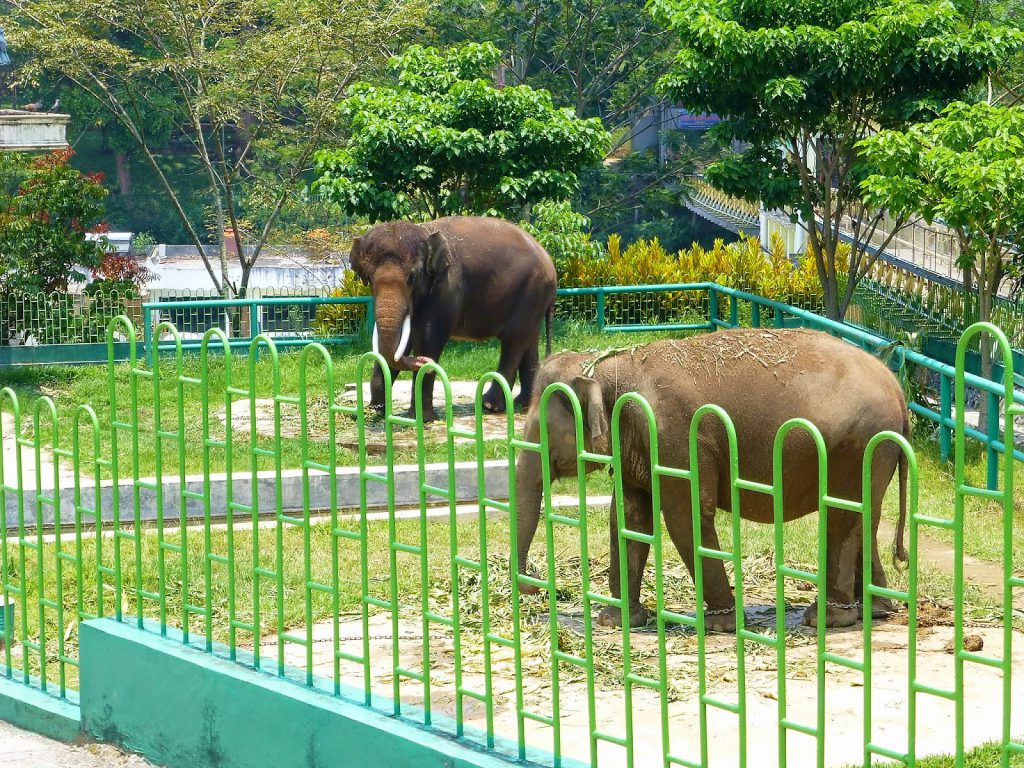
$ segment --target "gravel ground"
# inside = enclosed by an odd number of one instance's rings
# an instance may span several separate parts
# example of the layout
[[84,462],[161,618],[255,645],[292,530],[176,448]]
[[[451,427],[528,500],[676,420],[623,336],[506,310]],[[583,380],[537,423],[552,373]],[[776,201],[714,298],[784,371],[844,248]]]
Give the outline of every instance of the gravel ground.
[[75,746],[52,740],[14,727],[0,720],[0,768],[148,768],[152,764],[137,756],[124,753],[108,745],[91,743]]

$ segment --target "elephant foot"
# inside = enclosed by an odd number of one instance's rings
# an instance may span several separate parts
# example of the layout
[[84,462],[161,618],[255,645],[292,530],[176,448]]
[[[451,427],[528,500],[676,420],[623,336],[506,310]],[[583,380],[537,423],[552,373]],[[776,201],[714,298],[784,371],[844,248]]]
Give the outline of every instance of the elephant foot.
[[514,399],[513,404],[515,411],[527,410],[529,407],[533,396],[521,394]]
[[[827,601],[825,612],[825,627],[830,628],[835,628],[851,626],[861,618],[862,606],[858,604],[840,604]],[[804,612],[803,622],[812,627],[818,627],[818,608],[816,600]]]
[[[521,582],[519,584],[519,595],[538,595],[542,590],[541,588],[533,584]],[[539,578],[539,575],[535,568],[528,566],[518,572],[521,574],[529,576],[533,578]]]
[[[877,597],[872,599],[872,619],[879,619],[886,618],[895,611],[895,607],[889,598],[881,598]],[[859,617],[863,619],[863,606],[860,606],[858,613]]]
[[[438,417],[433,408],[428,409],[424,408],[422,420],[424,424],[432,423],[438,420]],[[402,417],[415,420],[417,416],[415,408],[412,407],[401,413]]]
[[[597,624],[601,626],[614,627],[622,627],[622,621],[621,612],[619,608],[607,606],[600,613],[597,620]],[[629,624],[631,628],[635,628],[645,626],[648,622],[650,618],[650,611],[644,606],[638,604],[630,608],[630,620]]]
[[721,633],[735,633],[736,629],[736,614],[734,608],[713,610],[710,607],[704,611],[705,627],[705,631]]
[[496,414],[504,413],[506,409],[503,401],[493,400],[485,398],[482,403],[483,410],[487,413]]

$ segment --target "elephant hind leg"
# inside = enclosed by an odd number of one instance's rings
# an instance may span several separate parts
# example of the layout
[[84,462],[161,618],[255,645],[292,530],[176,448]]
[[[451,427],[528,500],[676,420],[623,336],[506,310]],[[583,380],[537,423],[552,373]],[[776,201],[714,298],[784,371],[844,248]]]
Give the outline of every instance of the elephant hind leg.
[[[860,544],[861,530],[861,515],[843,510],[832,509],[827,512],[827,544],[825,570],[825,597],[826,601],[825,620],[826,627],[844,627],[856,623],[860,612],[855,595],[855,582],[862,551]],[[811,626],[818,626],[818,604],[816,600],[804,612],[804,621]]]
[[[523,358],[524,349],[521,343],[514,343],[505,339],[501,340],[501,349],[498,367],[497,371],[506,379],[510,388],[514,386],[516,373]],[[508,406],[501,387],[494,381],[484,395],[482,404],[484,411],[492,413],[504,413]]]
[[[872,491],[872,560],[871,585],[878,587],[888,587],[887,577],[880,559],[877,532],[885,493],[895,469],[882,466],[876,460],[872,475],[873,486]],[[887,597],[872,597],[872,618],[884,618],[892,613],[895,609],[893,602]],[[863,599],[863,560],[862,543],[861,548],[861,556],[858,560],[858,569],[855,593],[858,599]],[[898,462],[898,453],[893,458],[894,463]]]
[[520,393],[515,399],[514,404],[516,408],[528,408],[532,398],[534,384],[539,366],[539,351],[537,345],[539,338],[526,348],[519,365],[518,374],[520,385]]

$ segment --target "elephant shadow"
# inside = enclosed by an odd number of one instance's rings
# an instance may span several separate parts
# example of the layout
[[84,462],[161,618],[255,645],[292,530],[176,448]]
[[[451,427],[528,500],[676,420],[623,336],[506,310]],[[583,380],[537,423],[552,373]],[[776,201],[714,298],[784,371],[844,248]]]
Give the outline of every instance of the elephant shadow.
[[[745,627],[749,630],[773,635],[776,625],[776,608],[774,604],[754,604],[745,606]],[[813,636],[817,634],[816,629],[803,623],[807,604],[786,604],[785,625],[787,634]],[[633,645],[655,643],[658,636],[657,624],[653,620],[646,625],[629,630]],[[557,618],[559,625],[582,635],[584,631],[584,613],[580,611],[559,611]],[[667,637],[696,637],[696,628],[681,623],[666,622],[665,632]],[[622,635],[622,628],[598,626],[595,612],[592,623],[592,631],[595,636],[613,637]],[[863,632],[860,622],[851,626],[827,629],[826,635],[838,635]],[[732,638],[733,633],[714,633],[708,630],[706,634]],[[548,621],[549,614],[543,613],[538,616],[544,622]],[[683,614],[693,619],[695,613],[689,611]]]

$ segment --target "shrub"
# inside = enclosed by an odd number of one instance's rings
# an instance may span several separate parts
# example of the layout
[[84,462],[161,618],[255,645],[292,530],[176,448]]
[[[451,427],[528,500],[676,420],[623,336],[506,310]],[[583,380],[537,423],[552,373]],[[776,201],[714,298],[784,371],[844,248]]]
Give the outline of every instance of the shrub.
[[144,285],[155,276],[153,272],[140,263],[132,254],[111,252],[104,255],[103,259],[93,271],[93,281],[85,288],[88,294],[109,293],[117,293],[123,298],[135,298],[139,296]]
[[[618,235],[609,237],[607,254],[599,258],[570,257],[560,277],[560,284],[565,287],[581,287],[712,282],[810,309],[820,308],[822,294],[813,257],[806,256],[794,265],[788,257],[781,239],[773,238],[769,253],[763,252],[757,239],[745,238],[727,245],[718,239],[710,250],[696,244],[677,253],[666,252],[657,239],[635,241],[623,250]],[[647,295],[640,299],[635,295],[614,295],[606,297],[606,315],[616,322],[624,321],[641,323],[664,322],[678,317],[687,310],[699,309],[706,299],[695,292],[663,292]],[[593,311],[593,301],[576,300],[577,311]]]
[[522,226],[546,249],[553,259],[557,272],[562,273],[570,260],[594,260],[600,258],[603,250],[599,243],[592,241],[588,231],[591,223],[588,218],[574,211],[569,201],[544,201],[533,206],[533,222],[522,222]]
[[[366,319],[367,305],[362,303],[354,304],[326,304],[318,306],[312,325],[314,333],[321,337],[334,337],[359,334],[363,328]],[[346,269],[341,284],[330,293],[331,297],[352,297],[367,296],[371,294],[370,286],[362,282],[351,269]]]

